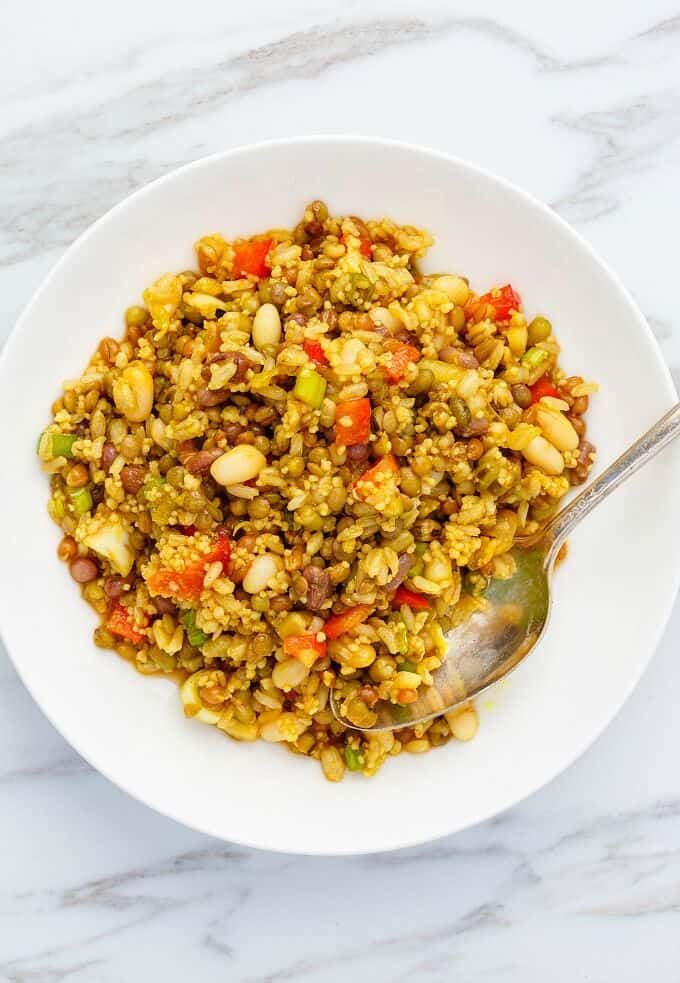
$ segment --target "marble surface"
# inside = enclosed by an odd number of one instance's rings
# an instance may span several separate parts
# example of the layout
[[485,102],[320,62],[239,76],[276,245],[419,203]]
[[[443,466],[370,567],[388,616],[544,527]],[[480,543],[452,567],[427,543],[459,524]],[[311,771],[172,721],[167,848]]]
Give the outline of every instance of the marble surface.
[[[393,137],[431,145],[478,162],[538,195],[583,232],[628,284],[653,327],[677,383],[680,379],[680,330],[677,323],[676,266],[680,243],[680,12],[666,0],[638,4],[480,0],[412,4],[396,0],[313,0],[229,2],[99,4],[43,1],[9,7],[3,19],[0,262],[0,332],[6,332],[47,270],[87,225],[133,189],[191,159],[255,139],[318,132],[351,132]],[[13,983],[138,980],[321,981],[359,980],[592,981],[680,980],[680,744],[679,685],[680,609],[678,605],[650,669],[622,712],[592,749],[551,785],[492,822],[425,847],[373,857],[325,860],[265,854],[217,842],[176,825],[136,803],[91,770],[44,720],[0,650],[0,978]]]

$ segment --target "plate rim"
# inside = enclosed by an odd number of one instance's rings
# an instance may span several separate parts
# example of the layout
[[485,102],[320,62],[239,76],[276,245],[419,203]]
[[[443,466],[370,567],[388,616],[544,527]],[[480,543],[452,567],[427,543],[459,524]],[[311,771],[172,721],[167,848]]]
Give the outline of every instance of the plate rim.
[[[64,251],[41,280],[16,320],[0,352],[0,384],[35,307],[73,255],[110,219],[159,186],[189,172],[212,164],[216,161],[284,147],[339,143],[359,144],[409,152],[415,156],[427,156],[472,172],[503,188],[554,223],[580,247],[617,290],[634,316],[656,362],[668,401],[679,399],[670,371],[647,320],[621,278],[597,252],[587,239],[547,204],[514,183],[469,160],[425,145],[371,136],[338,133],[305,135],[252,142],[234,147],[192,160],[145,184],[120,200],[87,227]],[[569,750],[559,755],[540,781],[531,782],[520,796],[512,795],[499,806],[484,810],[471,822],[441,822],[439,831],[422,836],[403,835],[384,846],[371,845],[337,849],[331,847],[306,849],[297,842],[274,846],[257,837],[227,837],[208,823],[181,818],[177,812],[129,789],[123,779],[116,777],[107,765],[98,764],[99,753],[81,749],[80,740],[72,738],[67,717],[65,725],[37,697],[23,670],[21,657],[15,657],[8,635],[9,609],[5,608],[4,594],[0,591],[0,634],[13,667],[34,701],[53,727],[88,764],[125,793],[155,812],[197,832],[251,849],[303,856],[357,856],[383,853],[423,845],[476,826],[517,806],[540,789],[547,786],[582,756],[601,736],[628,701],[654,656],[670,619],[680,584],[680,557],[678,553],[674,579],[670,581],[662,615],[651,630],[648,654],[632,674],[623,696],[613,709],[604,713],[597,727],[584,738],[569,745]]]

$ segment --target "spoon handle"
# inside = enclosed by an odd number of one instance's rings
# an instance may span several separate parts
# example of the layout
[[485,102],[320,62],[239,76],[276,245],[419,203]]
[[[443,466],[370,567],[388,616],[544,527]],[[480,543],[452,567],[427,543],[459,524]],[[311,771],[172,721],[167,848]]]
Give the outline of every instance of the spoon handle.
[[622,483],[648,462],[668,444],[680,434],[680,403],[677,403],[642,436],[636,441],[617,459],[549,522],[545,531],[553,540],[549,555],[550,560],[555,556],[564,540],[584,517]]

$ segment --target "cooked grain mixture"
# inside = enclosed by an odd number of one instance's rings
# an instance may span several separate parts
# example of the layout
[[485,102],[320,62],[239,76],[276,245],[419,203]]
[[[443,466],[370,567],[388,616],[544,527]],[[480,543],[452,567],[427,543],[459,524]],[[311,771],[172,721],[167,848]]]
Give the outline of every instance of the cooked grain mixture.
[[508,554],[516,536],[532,532],[553,513],[570,486],[584,481],[595,455],[582,418],[594,386],[560,371],[559,348],[547,317],[525,317],[519,295],[509,284],[477,296],[460,274],[421,274],[418,263],[433,240],[426,231],[392,222],[331,217],[324,202],[314,201],[293,231],[281,230],[230,242],[214,233],[196,243],[198,270],[163,275],[144,292],[144,304],[126,310],[124,339],[104,338],[81,377],[66,382],[37,448],[44,469],[51,477],[50,514],[65,533],[58,550],[87,601],[103,619],[94,640],[100,648],[116,650],[144,674],[167,674],[179,680],[185,714],[244,742],[262,738],[318,760],[327,779],[338,782],[347,770],[373,775],[387,757],[473,737],[478,725],[473,706],[394,732],[365,733],[339,724],[328,705],[331,690],[352,724],[370,727],[379,701],[388,701],[396,724],[408,720],[409,707],[444,658],[446,631],[481,606],[489,579],[513,574]]

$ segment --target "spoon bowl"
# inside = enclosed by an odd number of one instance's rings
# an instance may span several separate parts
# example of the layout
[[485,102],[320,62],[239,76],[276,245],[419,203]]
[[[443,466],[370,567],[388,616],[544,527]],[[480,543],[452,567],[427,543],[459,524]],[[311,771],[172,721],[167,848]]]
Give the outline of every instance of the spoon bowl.
[[669,411],[584,490],[534,535],[518,540],[510,554],[514,571],[508,579],[492,579],[484,592],[484,605],[447,635],[448,650],[442,665],[434,672],[432,686],[419,687],[417,700],[406,708],[382,700],[375,705],[376,721],[369,727],[359,727],[343,717],[343,704],[331,696],[331,710],[341,723],[356,730],[377,731],[410,727],[452,710],[493,686],[515,669],[545,635],[552,603],[552,577],[560,550],[574,527],[599,503],[680,434],[680,406],[679,402]]

